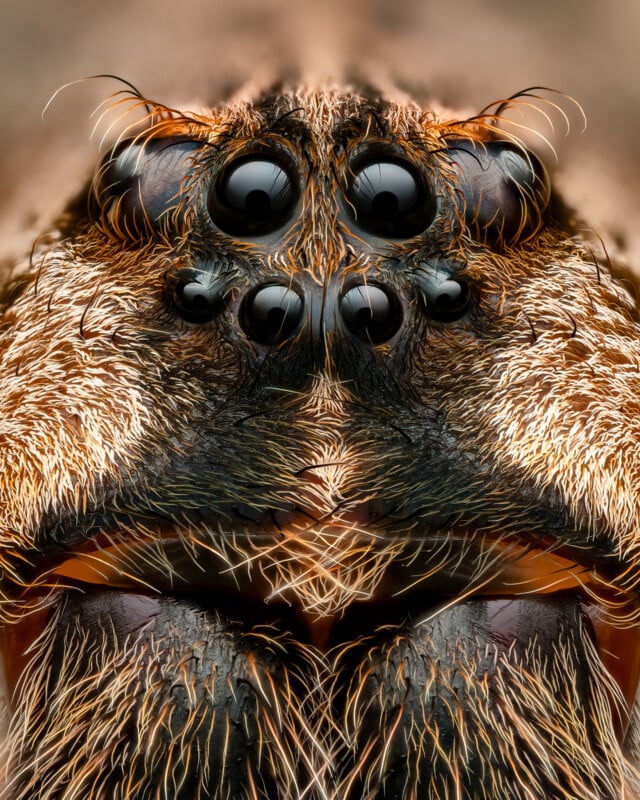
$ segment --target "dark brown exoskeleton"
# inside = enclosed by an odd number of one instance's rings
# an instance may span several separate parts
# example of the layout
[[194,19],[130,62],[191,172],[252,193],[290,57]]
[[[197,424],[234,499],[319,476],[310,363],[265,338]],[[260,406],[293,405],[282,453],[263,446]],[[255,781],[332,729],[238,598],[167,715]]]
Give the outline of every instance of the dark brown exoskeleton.
[[553,193],[541,160],[488,113],[462,121],[367,93],[302,87],[199,114],[150,105],[148,126],[124,134],[108,152],[83,195],[72,202],[55,232],[42,237],[6,294],[0,343],[0,615],[8,704],[2,800],[614,800],[638,797],[636,691],[639,674],[640,327],[636,304]]

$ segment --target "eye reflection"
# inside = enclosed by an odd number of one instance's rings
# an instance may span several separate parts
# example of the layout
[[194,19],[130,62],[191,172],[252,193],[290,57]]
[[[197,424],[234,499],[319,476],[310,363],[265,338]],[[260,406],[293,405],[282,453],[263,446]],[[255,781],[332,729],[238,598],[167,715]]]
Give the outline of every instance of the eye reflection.
[[201,324],[211,321],[222,308],[222,288],[218,281],[208,272],[189,268],[182,268],[167,275],[165,294],[166,300],[178,315],[188,322],[196,324]]
[[379,236],[391,238],[410,238],[423,232],[429,227],[435,215],[435,202],[422,177],[414,167],[408,163],[381,160],[368,163],[357,171],[347,191],[350,210],[356,222],[364,229]]
[[114,233],[122,239],[137,242],[156,232],[162,231],[168,233],[180,230],[184,222],[182,211],[183,202],[187,199],[186,186],[194,167],[194,162],[202,146],[202,142],[176,137],[160,137],[147,140],[125,140],[106,157],[97,172],[93,185],[93,201],[97,217]]
[[548,175],[542,163],[534,154],[510,142],[480,142],[461,140],[451,141],[447,156],[455,170],[457,202],[460,214],[472,236],[479,241],[499,246],[512,246],[533,236],[544,225],[544,216],[550,200],[550,189]]
[[262,344],[276,344],[285,340],[297,330],[303,317],[304,303],[302,296],[297,290],[280,284],[267,284],[256,287],[245,299],[240,317],[242,326],[249,338]]
[[429,319],[438,322],[452,322],[462,318],[467,313],[471,300],[471,294],[468,284],[462,276],[439,269],[432,263],[426,262],[416,271],[414,279],[426,314]]
[[285,225],[292,218],[294,209],[299,199],[299,188],[284,168],[274,161],[265,157],[243,160],[227,169],[214,185],[210,193],[208,204],[209,213],[214,224],[226,233],[237,236],[258,236],[267,234]]

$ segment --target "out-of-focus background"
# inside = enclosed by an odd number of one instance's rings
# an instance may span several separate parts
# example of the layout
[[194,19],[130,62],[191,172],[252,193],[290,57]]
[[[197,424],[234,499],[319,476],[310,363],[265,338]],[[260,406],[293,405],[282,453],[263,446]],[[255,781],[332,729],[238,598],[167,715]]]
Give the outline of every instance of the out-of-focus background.
[[0,128],[0,257],[16,246],[16,234],[60,207],[82,182],[83,173],[98,156],[98,143],[90,140],[90,115],[97,103],[119,87],[112,81],[94,81],[68,88],[58,96],[42,120],[40,115],[52,92],[67,82],[98,73],[113,73],[132,81],[146,95],[170,104],[185,101],[216,102],[225,92],[257,74],[261,79],[276,73],[280,64],[298,64],[310,75],[336,75],[359,68],[364,75],[389,74],[447,103],[470,111],[531,85],[545,85],[566,92],[581,101],[590,123],[583,134],[578,114],[572,114],[573,131],[568,139],[558,138],[561,185],[613,248],[626,241],[633,260],[640,264],[640,203],[637,198],[640,175],[640,3],[636,0],[534,0],[273,0],[103,0],[102,4],[79,0],[0,0],[0,95],[3,118]]

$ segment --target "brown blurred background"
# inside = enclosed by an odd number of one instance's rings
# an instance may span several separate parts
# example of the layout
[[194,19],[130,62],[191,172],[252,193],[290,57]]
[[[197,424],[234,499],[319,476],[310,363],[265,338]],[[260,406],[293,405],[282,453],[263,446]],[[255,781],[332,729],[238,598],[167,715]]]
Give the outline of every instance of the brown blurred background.
[[640,121],[640,3],[636,0],[539,0],[527,3],[516,0],[315,0],[106,0],[100,4],[77,0],[0,0],[0,96],[4,112],[0,135],[0,256],[15,246],[15,232],[52,213],[81,182],[84,170],[97,158],[98,143],[89,141],[91,110],[118,86],[108,81],[94,81],[64,90],[41,120],[41,112],[52,93],[64,83],[95,73],[114,73],[134,82],[145,95],[170,103],[195,100],[214,102],[228,89],[255,74],[268,75],[281,62],[299,64],[314,74],[335,74],[359,66],[365,74],[389,71],[405,84],[422,87],[442,102],[477,111],[489,102],[531,85],[546,85],[571,94],[582,103],[590,123],[583,135],[579,118],[573,114],[574,130],[568,140],[559,140],[562,180],[572,201],[585,209],[591,223],[610,241],[627,242],[637,263],[640,246],[638,187],[640,180],[640,146],[636,129]]

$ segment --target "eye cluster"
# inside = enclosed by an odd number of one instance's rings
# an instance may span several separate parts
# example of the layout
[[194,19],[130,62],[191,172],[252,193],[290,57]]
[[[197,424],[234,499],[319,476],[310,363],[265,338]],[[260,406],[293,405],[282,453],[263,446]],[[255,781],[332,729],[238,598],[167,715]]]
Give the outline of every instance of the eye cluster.
[[109,231],[125,241],[139,242],[155,234],[173,236],[184,232],[195,215],[204,214],[220,231],[238,238],[260,237],[284,227],[294,218],[301,197],[301,179],[292,165],[279,155],[261,154],[240,157],[218,171],[201,169],[202,154],[206,144],[197,140],[165,137],[145,141],[129,140],[120,144],[102,163],[93,182],[92,213]]
[[[469,139],[450,139],[441,151],[429,154],[429,169],[396,152],[364,151],[349,161],[337,197],[356,232],[384,239],[406,240],[426,234],[437,219],[450,213],[475,240],[495,246],[514,245],[534,235],[542,226],[550,195],[547,173],[535,154],[506,141],[477,142]],[[123,141],[102,164],[94,181],[93,199],[100,221],[123,240],[140,241],[157,231],[171,237],[186,231],[192,218],[199,215],[222,232],[239,239],[260,238],[289,227],[299,216],[305,176],[293,156],[274,149],[238,156],[220,168],[209,167],[201,155],[207,144],[189,138],[168,137]]]

